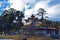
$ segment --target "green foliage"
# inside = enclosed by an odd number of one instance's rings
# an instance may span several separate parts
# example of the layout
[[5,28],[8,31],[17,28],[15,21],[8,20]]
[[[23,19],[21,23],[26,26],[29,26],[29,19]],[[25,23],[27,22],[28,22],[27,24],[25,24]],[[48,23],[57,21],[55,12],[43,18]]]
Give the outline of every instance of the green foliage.
[[[22,22],[22,18],[24,18],[25,17],[23,12],[19,11],[17,11],[14,9],[11,9],[3,11],[2,15],[0,17],[0,31],[9,32],[7,31],[14,30],[19,30],[20,28],[20,27],[24,26]],[[60,28],[60,23],[54,21],[46,20],[44,18],[43,22],[43,26],[46,27],[53,27],[58,28],[58,25]],[[17,23],[12,22],[15,21],[14,20],[19,22]],[[18,17],[18,19],[15,18]]]
[[[9,31],[9,30],[17,29],[21,27],[19,25],[24,26],[22,25],[22,18],[23,18],[24,14],[22,14],[23,12],[20,13],[20,10],[19,13],[14,8],[13,10],[8,9],[8,10],[3,11],[2,15],[0,16],[0,31],[4,31],[5,32]],[[14,23],[13,21],[16,19],[16,16],[18,16],[19,17],[19,14],[21,16],[20,19],[18,19],[19,20],[19,23]],[[18,14],[16,15],[16,14]],[[15,10],[15,11],[14,11]],[[16,11],[16,12],[15,11]],[[17,12],[17,13],[16,12]],[[20,20],[21,19],[21,20]]]
[[43,22],[43,26],[47,27],[58,28],[58,27],[60,24],[60,23],[56,22],[57,21],[45,20],[44,18]]

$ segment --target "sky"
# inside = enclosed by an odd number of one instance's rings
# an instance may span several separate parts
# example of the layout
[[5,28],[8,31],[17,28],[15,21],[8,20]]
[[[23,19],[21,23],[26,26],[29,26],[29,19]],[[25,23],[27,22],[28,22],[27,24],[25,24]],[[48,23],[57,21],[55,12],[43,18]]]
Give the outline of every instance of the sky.
[[42,8],[46,11],[47,15],[46,16],[50,17],[45,19],[47,19],[55,21],[60,21],[60,0],[0,0],[0,16],[4,10],[8,10],[9,8],[13,8],[17,10],[22,11],[24,10],[25,18],[31,17],[29,16],[32,14],[37,14],[40,7],[41,8]]

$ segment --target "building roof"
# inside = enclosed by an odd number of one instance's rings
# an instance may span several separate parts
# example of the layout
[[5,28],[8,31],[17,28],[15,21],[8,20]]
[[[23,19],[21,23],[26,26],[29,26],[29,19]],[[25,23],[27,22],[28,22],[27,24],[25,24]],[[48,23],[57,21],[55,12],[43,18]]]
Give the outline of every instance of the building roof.
[[34,28],[34,30],[57,30],[57,28],[46,28],[43,27],[39,28]]
[[57,30],[57,28],[52,28],[40,27],[33,27],[35,28],[29,27],[24,27],[24,29],[31,29],[32,31],[39,30]]

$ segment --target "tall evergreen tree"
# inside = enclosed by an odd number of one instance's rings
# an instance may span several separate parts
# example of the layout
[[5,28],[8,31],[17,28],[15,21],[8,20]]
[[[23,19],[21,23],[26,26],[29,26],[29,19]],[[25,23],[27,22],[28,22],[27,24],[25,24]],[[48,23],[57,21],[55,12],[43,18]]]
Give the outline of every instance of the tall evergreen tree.
[[41,7],[38,11],[38,14],[37,15],[41,16],[42,25],[43,27],[43,23],[44,15],[47,14],[45,10],[42,8]]

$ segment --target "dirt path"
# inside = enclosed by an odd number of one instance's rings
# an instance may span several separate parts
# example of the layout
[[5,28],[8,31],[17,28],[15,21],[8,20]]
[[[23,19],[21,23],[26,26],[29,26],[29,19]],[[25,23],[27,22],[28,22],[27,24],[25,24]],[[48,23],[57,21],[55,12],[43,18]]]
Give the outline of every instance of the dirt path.
[[53,39],[48,37],[44,37],[32,36],[30,37],[18,35],[10,35],[4,36],[6,35],[0,35],[0,38],[4,39],[2,38],[7,39],[11,39],[18,40],[22,40],[23,38],[27,38],[27,40],[60,40],[58,39]]

